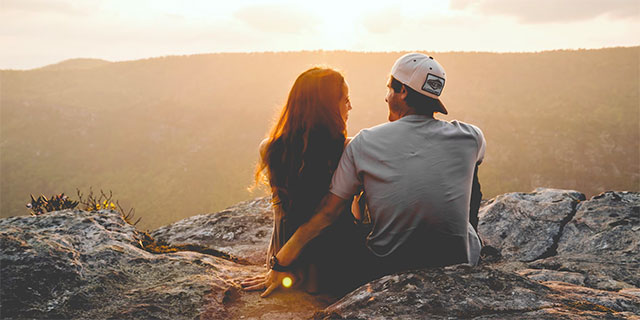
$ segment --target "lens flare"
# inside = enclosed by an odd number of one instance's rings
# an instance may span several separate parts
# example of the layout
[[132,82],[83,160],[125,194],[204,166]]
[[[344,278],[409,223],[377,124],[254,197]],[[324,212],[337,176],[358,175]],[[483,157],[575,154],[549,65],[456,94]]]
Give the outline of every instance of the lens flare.
[[292,287],[291,286],[293,281],[292,280],[290,277],[284,277],[282,280],[282,285],[286,288]]

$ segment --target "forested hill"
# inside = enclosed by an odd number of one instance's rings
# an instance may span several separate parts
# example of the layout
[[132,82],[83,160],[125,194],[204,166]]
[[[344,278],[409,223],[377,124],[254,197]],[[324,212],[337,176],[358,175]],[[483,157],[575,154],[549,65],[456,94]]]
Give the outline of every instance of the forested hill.
[[[48,67],[25,71],[1,70],[0,103],[1,213],[3,217],[27,213],[25,206],[29,194],[75,193],[76,187],[112,190],[123,205],[135,207],[143,228],[153,228],[196,214],[216,211],[240,201],[262,195],[249,193],[259,141],[263,138],[297,75],[312,65],[325,64],[341,69],[349,82],[353,107],[348,124],[349,135],[355,135],[360,129],[386,122],[385,84],[392,64],[402,53],[370,53],[334,51],[280,53],[237,53],[176,56],[121,62],[84,59],[72,60]],[[591,50],[567,50],[532,53],[431,53],[446,68],[447,78],[443,99],[450,113],[442,119],[456,119],[476,124],[484,131],[488,144],[486,160],[480,168],[480,177],[485,198],[512,191],[529,191],[539,186],[582,190],[588,197],[606,190],[640,191],[640,128],[639,67],[640,47]]]

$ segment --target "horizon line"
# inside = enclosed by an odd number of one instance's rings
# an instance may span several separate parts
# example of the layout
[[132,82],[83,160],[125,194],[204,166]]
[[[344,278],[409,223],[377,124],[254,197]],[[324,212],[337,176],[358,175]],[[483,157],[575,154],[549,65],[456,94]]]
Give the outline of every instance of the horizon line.
[[322,52],[331,53],[369,53],[373,54],[380,53],[428,52],[434,54],[469,53],[509,54],[521,54],[540,53],[562,51],[583,51],[632,48],[640,47],[640,44],[627,46],[623,45],[613,46],[607,46],[595,48],[562,48],[548,49],[533,51],[497,51],[465,50],[433,51],[418,49],[394,50],[387,51],[383,50],[374,51],[370,50],[324,49],[284,50],[276,51],[277,50],[233,51],[228,51],[176,54],[170,54],[119,60],[109,60],[97,57],[76,57],[64,59],[57,62],[51,63],[36,67],[26,68],[8,68],[0,67],[0,71],[28,71],[40,69],[70,61],[77,60],[98,60],[110,63],[121,63],[146,60],[175,57],[186,57],[208,55],[239,54],[277,54],[281,53],[285,54]]

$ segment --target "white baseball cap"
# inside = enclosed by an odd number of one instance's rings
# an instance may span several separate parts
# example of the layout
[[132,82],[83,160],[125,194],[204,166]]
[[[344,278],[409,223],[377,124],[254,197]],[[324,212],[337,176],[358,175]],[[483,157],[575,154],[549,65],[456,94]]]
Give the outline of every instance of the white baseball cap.
[[405,85],[422,94],[438,101],[440,109],[435,111],[445,114],[449,114],[440,99],[440,96],[444,87],[446,78],[444,69],[433,57],[420,53],[408,53],[399,58],[392,67],[391,74],[394,78]]

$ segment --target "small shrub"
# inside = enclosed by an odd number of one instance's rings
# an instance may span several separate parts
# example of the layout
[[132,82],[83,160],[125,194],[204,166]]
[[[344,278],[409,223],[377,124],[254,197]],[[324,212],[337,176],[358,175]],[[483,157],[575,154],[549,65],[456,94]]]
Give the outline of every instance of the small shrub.
[[112,201],[113,197],[112,191],[110,189],[108,195],[102,190],[100,190],[100,194],[97,197],[90,186],[89,192],[85,198],[79,189],[77,189],[77,194],[80,200],[79,201],[83,206],[83,210],[88,211],[95,211],[107,209],[110,210],[118,211],[126,222],[135,226],[142,218],[138,218],[135,222],[132,223],[135,213],[135,209],[131,207],[128,211],[124,210],[117,200],[114,202]]
[[113,195],[111,189],[108,196],[104,191],[100,190],[100,195],[96,196],[91,187],[86,199],[78,188],[77,190],[79,201],[72,200],[63,193],[57,195],[53,195],[49,200],[46,196],[42,195],[37,198],[30,194],[31,202],[27,203],[26,207],[30,210],[31,215],[41,215],[48,212],[75,208],[82,203],[82,209],[86,211],[96,211],[105,209],[119,212],[125,221],[130,224],[135,226],[142,218],[138,218],[134,223],[132,220],[135,214],[135,209],[131,208],[127,211],[120,205],[118,201],[112,201]]
[[46,196],[42,195],[36,198],[31,194],[31,202],[27,203],[26,207],[30,209],[31,215],[41,215],[47,212],[62,210],[67,209],[73,209],[78,206],[79,202],[70,199],[62,193],[58,195],[53,195],[48,200]]

